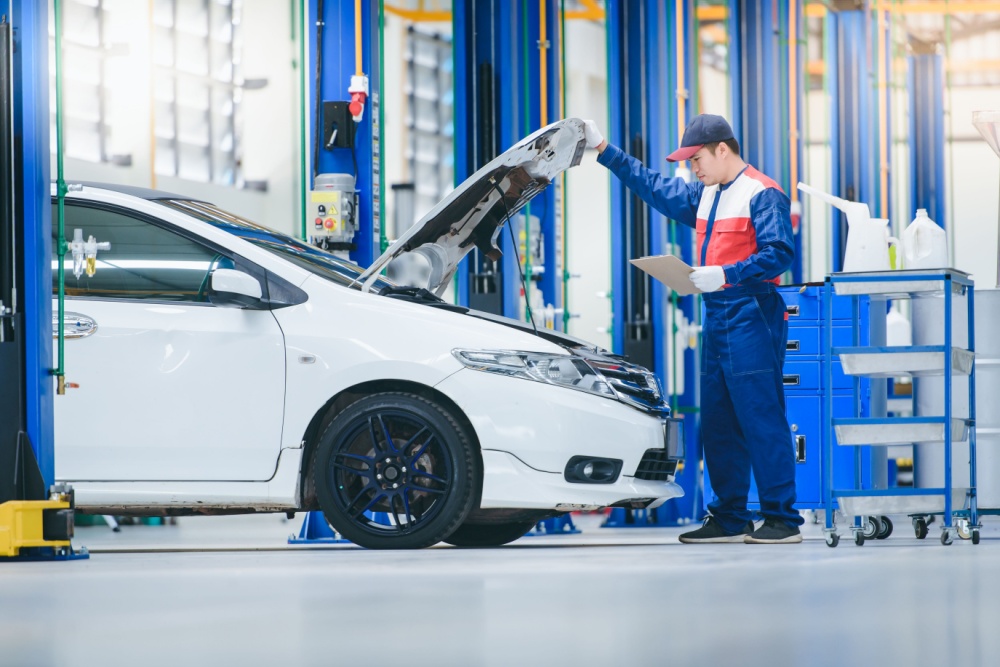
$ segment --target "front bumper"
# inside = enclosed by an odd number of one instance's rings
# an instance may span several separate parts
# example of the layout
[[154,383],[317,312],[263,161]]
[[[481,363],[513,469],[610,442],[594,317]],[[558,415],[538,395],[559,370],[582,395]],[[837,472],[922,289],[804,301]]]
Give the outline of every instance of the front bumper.
[[[663,450],[665,446],[664,423],[660,416],[643,412],[619,402],[584,392],[522,379],[504,377],[464,368],[440,383],[437,388],[449,396],[471,421],[482,449],[485,467],[482,507],[513,507],[559,509],[577,509],[606,506],[633,499],[656,499],[655,504],[684,494],[671,477],[664,481],[640,480],[634,476],[647,450]],[[563,475],[567,464],[574,455],[622,460],[621,475],[611,484],[568,483]],[[560,505],[580,505],[565,508]]]
[[483,450],[484,474],[481,509],[500,508],[552,509],[565,511],[590,510],[632,502],[642,507],[655,508],[671,498],[682,497],[684,490],[672,480],[663,482],[641,480],[631,476],[621,476],[615,483],[605,485],[568,483],[561,473],[549,473],[532,469],[510,453],[493,450]]

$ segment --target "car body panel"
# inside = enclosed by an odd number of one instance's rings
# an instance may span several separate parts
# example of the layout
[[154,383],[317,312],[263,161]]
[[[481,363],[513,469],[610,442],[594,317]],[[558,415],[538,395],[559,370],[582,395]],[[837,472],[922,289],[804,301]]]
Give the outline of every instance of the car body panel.
[[262,482],[179,481],[113,482],[72,481],[77,508],[92,513],[114,514],[143,513],[155,514],[179,510],[190,510],[194,513],[212,513],[218,511],[243,511],[272,512],[294,510],[301,506],[299,481],[303,449],[283,449],[271,478]]
[[57,398],[55,437],[59,447],[55,473],[59,479],[94,480],[266,480],[272,475],[279,450],[284,408],[285,348],[282,333],[271,312],[218,308],[200,304],[106,301],[95,299],[67,299],[67,309],[93,319],[98,329],[90,336],[65,341],[67,378],[78,387]]
[[350,289],[313,277],[302,286],[311,294],[308,303],[274,311],[285,333],[287,349],[287,397],[285,447],[299,446],[309,422],[330,398],[345,390],[365,382],[380,380],[403,381],[433,387],[464,367],[451,354],[452,349],[463,346],[529,349],[534,351],[564,354],[565,350],[547,341],[457,313]]
[[622,475],[633,475],[646,450],[665,446],[662,421],[656,416],[642,413],[619,402],[588,393],[524,379],[506,377],[464,368],[438,385],[437,389],[455,401],[472,423],[483,449],[509,452],[535,470],[562,475],[569,458],[576,455],[622,459]]
[[568,511],[597,509],[632,499],[645,507],[653,508],[672,498],[683,497],[684,490],[673,481],[661,482],[648,481],[623,476],[613,484],[579,484],[566,482],[562,474],[538,471],[528,466],[510,453],[494,450],[483,450],[484,471],[481,509],[505,508],[544,509]]
[[570,118],[557,121],[528,136],[489,162],[453,190],[422,218],[403,233],[366,271],[361,281],[376,277],[393,260],[408,252],[420,255],[427,266],[427,285],[418,285],[440,295],[450,282],[459,262],[475,247],[493,261],[499,260],[502,254],[497,244],[497,238],[504,224],[534,197],[545,189],[563,172],[580,163],[586,145],[582,119]]

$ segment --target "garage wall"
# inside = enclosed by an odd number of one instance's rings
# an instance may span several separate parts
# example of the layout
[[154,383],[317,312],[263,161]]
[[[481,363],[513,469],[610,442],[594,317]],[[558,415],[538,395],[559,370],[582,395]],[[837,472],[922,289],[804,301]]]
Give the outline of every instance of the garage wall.
[[978,287],[992,287],[998,284],[997,268],[998,238],[998,210],[1000,195],[1000,159],[981,137],[970,121],[974,110],[1000,110],[1000,88],[953,88],[951,99],[952,105],[950,122],[946,126],[953,140],[950,150],[946,144],[946,182],[953,191],[949,191],[948,209],[953,215],[951,222],[953,229],[949,240],[953,244],[955,267],[972,273]]
[[[117,56],[114,66],[116,75],[128,83],[119,85],[121,93],[115,92],[110,109],[112,132],[111,141],[114,153],[131,155],[131,166],[121,166],[69,158],[64,161],[67,180],[92,180],[155,188],[205,199],[280,231],[294,233],[299,229],[298,166],[299,129],[297,123],[298,91],[294,61],[297,57],[289,3],[270,0],[243,0],[242,41],[242,69],[245,79],[267,79],[267,85],[259,90],[246,90],[242,102],[242,170],[247,181],[267,181],[267,192],[259,192],[157,175],[152,170],[150,63],[150,3],[131,0],[104,0],[110,16],[108,37]],[[51,173],[56,176],[56,164],[53,158]]]
[[[982,139],[971,123],[972,111],[977,110],[1000,109],[1000,88],[969,87],[952,89],[950,118],[946,119],[946,135],[945,164],[948,216],[944,223],[948,233],[954,267],[972,273],[979,286],[993,286],[997,284],[998,212],[1000,193],[1000,160]],[[903,99],[894,99],[893,119],[896,142],[892,155],[893,183],[893,214],[891,224],[897,237],[914,217],[916,211],[910,210],[909,186],[910,182],[908,138],[909,132],[909,112]],[[806,171],[802,181],[828,191],[830,158],[827,97],[822,90],[809,93],[807,101],[810,116],[809,141],[806,152]],[[809,280],[821,280],[831,269],[830,207],[807,196],[802,198],[805,211],[809,267],[805,274]]]
[[[571,313],[580,315],[569,322],[569,334],[608,348],[611,344],[610,328],[612,320],[611,300],[608,296],[611,290],[610,247],[610,172],[596,163],[597,151],[587,150],[581,165],[567,172],[566,214],[567,270],[579,276],[570,280],[568,306]],[[605,34],[603,22],[575,20],[566,22],[565,42],[567,63],[566,72],[566,116],[595,120],[602,132],[607,133],[608,112]]]

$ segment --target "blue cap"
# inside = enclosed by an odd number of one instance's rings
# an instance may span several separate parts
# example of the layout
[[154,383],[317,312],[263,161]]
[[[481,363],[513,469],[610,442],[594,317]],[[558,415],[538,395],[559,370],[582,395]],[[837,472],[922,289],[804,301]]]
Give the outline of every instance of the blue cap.
[[671,162],[677,162],[689,159],[706,144],[734,139],[733,131],[727,120],[721,116],[709,114],[701,114],[694,117],[685,129],[680,148],[671,153],[666,159]]

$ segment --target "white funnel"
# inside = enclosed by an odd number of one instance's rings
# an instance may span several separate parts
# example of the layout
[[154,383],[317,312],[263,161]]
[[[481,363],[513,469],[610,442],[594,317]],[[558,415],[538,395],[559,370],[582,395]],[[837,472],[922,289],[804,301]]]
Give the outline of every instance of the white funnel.
[[973,124],[996,154],[1000,157],[1000,111],[977,111],[973,113]]
[[869,208],[867,204],[860,202],[852,202],[829,194],[811,187],[799,181],[797,185],[798,190],[816,197],[839,209],[844,212],[847,216],[849,226],[853,226],[857,223],[863,223],[868,221],[871,217]]
[[818,190],[800,182],[797,186],[800,191],[819,198],[844,212],[848,222],[848,233],[842,268],[843,272],[885,271],[890,269],[889,244],[899,241],[893,237],[889,236],[887,219],[871,218],[868,205],[861,202],[851,202]]

